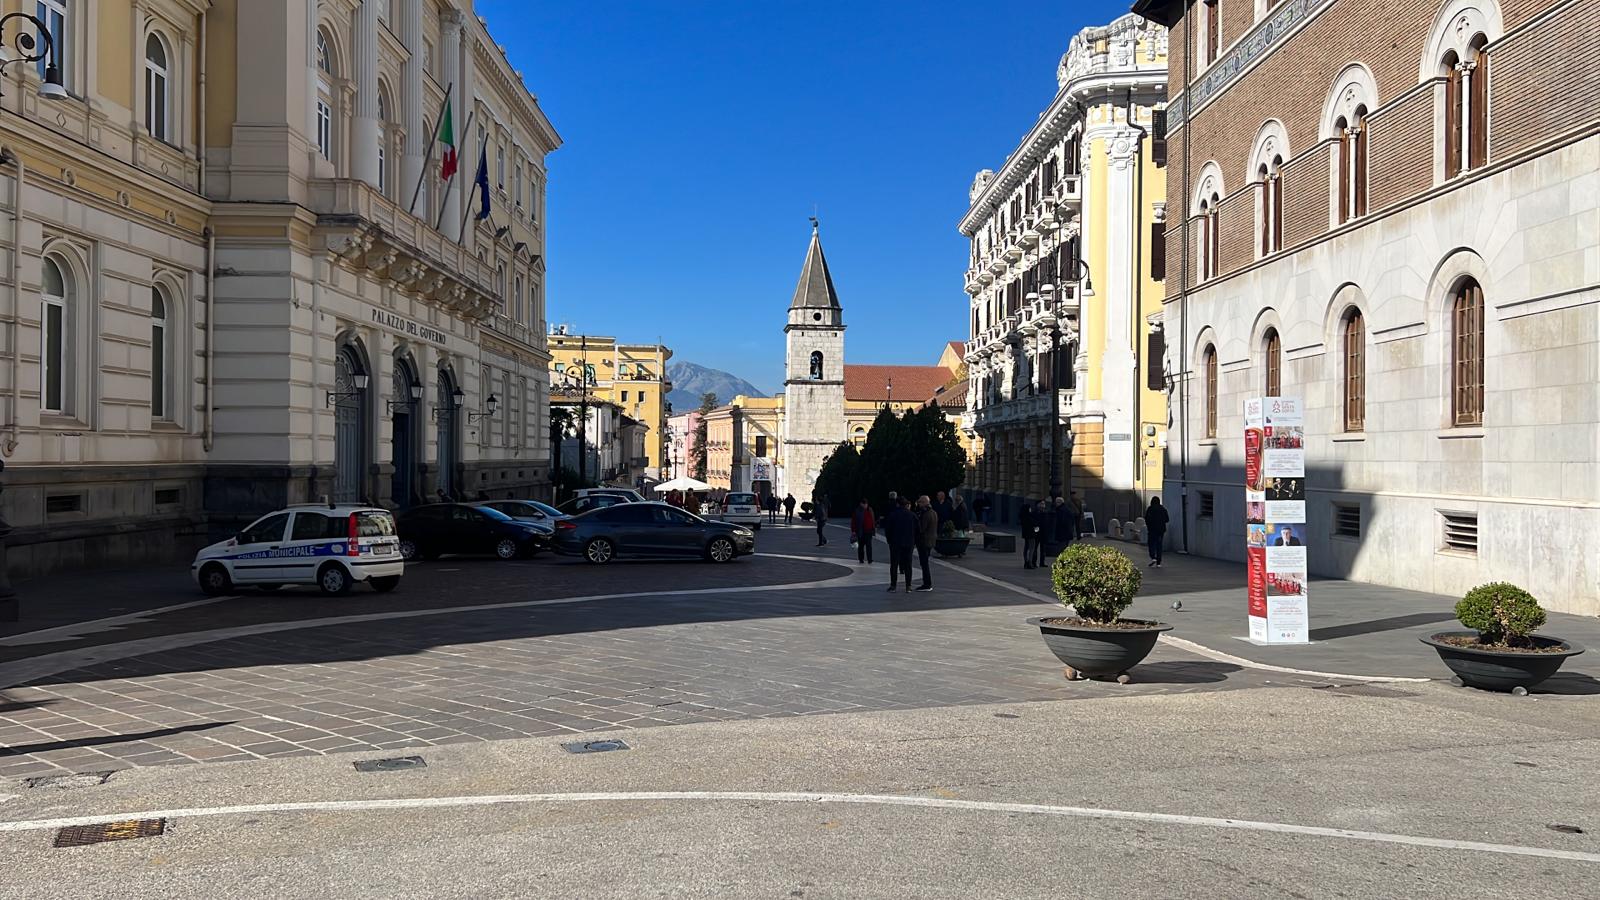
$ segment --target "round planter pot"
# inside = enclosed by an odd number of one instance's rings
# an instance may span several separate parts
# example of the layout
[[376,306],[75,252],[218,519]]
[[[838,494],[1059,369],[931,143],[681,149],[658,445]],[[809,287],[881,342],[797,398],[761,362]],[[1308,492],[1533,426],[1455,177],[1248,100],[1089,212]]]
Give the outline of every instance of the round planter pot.
[[936,540],[935,551],[939,556],[947,558],[963,556],[971,543],[971,537],[957,537],[949,538],[941,537]]
[[1538,684],[1557,672],[1567,658],[1582,653],[1584,648],[1568,642],[1540,635],[1532,635],[1531,639],[1540,647],[1558,647],[1559,651],[1533,653],[1484,649],[1454,645],[1438,639],[1448,637],[1478,637],[1476,631],[1456,631],[1440,633],[1419,639],[1434,648],[1442,660],[1455,674],[1465,686],[1496,691],[1510,691],[1519,687],[1525,689]]
[[1038,627],[1047,646],[1060,661],[1083,675],[1091,677],[1122,674],[1141,662],[1153,649],[1161,633],[1171,629],[1173,625],[1157,623],[1145,627],[1110,629],[1047,624],[1043,620],[1052,617],[1033,617],[1027,622]]

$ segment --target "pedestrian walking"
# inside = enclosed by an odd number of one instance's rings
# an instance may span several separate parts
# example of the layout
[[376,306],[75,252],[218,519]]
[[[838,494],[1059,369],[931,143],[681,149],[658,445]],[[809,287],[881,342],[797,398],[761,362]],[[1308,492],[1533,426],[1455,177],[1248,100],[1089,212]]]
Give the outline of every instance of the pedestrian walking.
[[866,498],[862,498],[852,515],[851,524],[851,540],[857,545],[859,563],[868,564],[873,563],[873,540],[876,530],[875,516]]
[[813,513],[818,540],[817,546],[824,546],[827,542],[824,530],[829,513],[826,497],[820,493],[814,496]]
[[885,518],[884,531],[890,552],[890,582],[888,592],[896,592],[898,577],[903,573],[905,591],[910,593],[912,576],[911,558],[916,541],[917,523],[906,501],[900,500],[893,505]]
[[796,501],[791,492],[783,499],[783,504],[785,512],[785,525],[793,525],[793,520],[794,510],[796,506]]
[[938,513],[932,508],[932,503],[927,495],[921,495],[918,500],[918,512],[916,535],[916,547],[922,574],[922,582],[917,588],[917,592],[931,592],[933,588],[930,559],[933,548],[937,541],[940,525]]
[[1149,545],[1150,567],[1159,568],[1162,564],[1162,548],[1165,533],[1169,523],[1169,516],[1159,497],[1152,497],[1144,515]]
[[1035,508],[1033,504],[1024,503],[1019,516],[1019,525],[1023,542],[1024,569],[1031,569],[1036,568],[1039,556],[1038,538],[1039,534],[1038,518],[1035,513]]

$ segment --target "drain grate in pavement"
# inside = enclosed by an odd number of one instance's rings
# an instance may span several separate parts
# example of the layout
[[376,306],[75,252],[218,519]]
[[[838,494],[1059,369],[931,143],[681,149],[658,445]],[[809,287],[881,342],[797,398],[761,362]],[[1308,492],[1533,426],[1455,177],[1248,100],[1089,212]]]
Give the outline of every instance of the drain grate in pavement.
[[606,752],[632,749],[627,743],[620,739],[609,739],[605,740],[569,742],[561,745],[566,752],[577,754]]
[[114,771],[100,771],[98,772],[72,773],[68,774],[30,777],[23,780],[23,785],[28,788],[45,788],[64,789],[102,785],[113,776]]
[[361,772],[381,772],[396,771],[425,768],[427,763],[420,755],[395,758],[358,761],[353,764],[356,771]]
[[54,847],[59,848],[91,845],[105,842],[126,840],[163,835],[166,822],[165,818],[128,820],[82,826],[71,826],[60,829],[54,840]]
[[1313,689],[1326,691],[1333,694],[1348,696],[1391,698],[1406,698],[1419,696],[1418,692],[1402,690],[1373,684],[1354,684],[1345,686],[1333,685],[1319,686]]

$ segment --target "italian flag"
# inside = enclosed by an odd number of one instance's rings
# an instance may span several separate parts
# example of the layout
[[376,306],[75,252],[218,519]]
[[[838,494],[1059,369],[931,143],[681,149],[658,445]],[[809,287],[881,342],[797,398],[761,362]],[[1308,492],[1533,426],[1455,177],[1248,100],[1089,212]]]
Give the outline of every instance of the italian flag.
[[448,181],[458,169],[458,153],[455,145],[450,97],[446,95],[444,107],[437,136],[437,140],[445,145],[441,160],[440,179]]

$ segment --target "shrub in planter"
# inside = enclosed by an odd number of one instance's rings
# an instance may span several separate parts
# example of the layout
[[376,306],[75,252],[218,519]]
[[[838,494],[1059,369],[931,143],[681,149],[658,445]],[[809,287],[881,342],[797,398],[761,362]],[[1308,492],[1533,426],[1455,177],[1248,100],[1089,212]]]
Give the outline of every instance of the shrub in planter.
[[1532,595],[1517,586],[1502,581],[1479,586],[1469,591],[1455,607],[1455,614],[1463,626],[1479,631],[1482,644],[1530,647],[1529,636],[1546,622],[1546,614]]
[[1055,593],[1063,604],[1074,608],[1079,618],[1101,625],[1113,625],[1131,604],[1142,583],[1142,572],[1128,557],[1112,547],[1076,541],[1056,558],[1052,568],[1052,582]]

